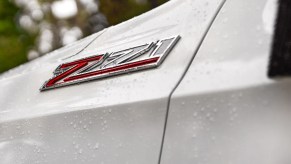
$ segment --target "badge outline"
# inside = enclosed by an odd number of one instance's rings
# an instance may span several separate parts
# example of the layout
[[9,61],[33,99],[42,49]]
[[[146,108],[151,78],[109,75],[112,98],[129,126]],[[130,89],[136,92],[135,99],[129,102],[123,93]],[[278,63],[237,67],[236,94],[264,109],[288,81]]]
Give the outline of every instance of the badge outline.
[[[77,59],[70,62],[66,62],[59,65],[53,72],[54,76],[47,80],[45,82],[41,87],[39,90],[42,91],[40,92],[45,91],[62,87],[69,86],[86,82],[89,82],[95,80],[99,80],[115,76],[117,76],[129,73],[134,73],[138,71],[140,71],[157,68],[158,67],[163,63],[165,59],[169,54],[180,39],[181,37],[178,35],[175,36],[166,38],[167,39],[156,40],[158,41],[154,42],[143,44],[137,46],[133,46],[133,47],[115,51],[115,52],[89,56],[84,58]],[[101,58],[105,58],[105,59],[99,60],[97,63],[100,61],[101,63],[105,61],[107,56],[109,56],[114,53],[120,52],[132,49],[133,48],[140,47],[148,44],[148,47],[153,44],[157,44],[161,42],[159,41],[169,40],[172,39],[172,40],[169,44],[165,49],[164,53],[160,56],[154,57],[156,56],[151,56],[148,58],[143,60],[135,61],[138,62],[158,58],[156,62],[144,65],[133,67],[126,69],[122,69],[118,71],[116,71],[110,72],[95,76],[87,77],[77,80],[70,81],[70,82],[55,84],[52,86],[46,87],[47,83],[62,73],[63,73],[67,70],[72,68],[71,67],[61,72],[58,72],[61,66],[70,63],[77,61],[75,62],[82,60],[86,60],[86,59],[100,56]],[[109,67],[109,69],[112,68],[119,66],[123,66],[134,63],[136,62],[129,61],[122,64],[116,65],[118,66]],[[155,54],[156,51],[158,51],[158,47],[153,50],[150,55]],[[76,74],[78,72],[73,72],[72,75]],[[139,53],[145,49],[141,49],[143,50],[138,51],[138,54]],[[84,71],[82,67],[80,72]],[[105,69],[99,69],[101,70],[99,71],[103,70]],[[84,67],[87,69],[89,68]]]

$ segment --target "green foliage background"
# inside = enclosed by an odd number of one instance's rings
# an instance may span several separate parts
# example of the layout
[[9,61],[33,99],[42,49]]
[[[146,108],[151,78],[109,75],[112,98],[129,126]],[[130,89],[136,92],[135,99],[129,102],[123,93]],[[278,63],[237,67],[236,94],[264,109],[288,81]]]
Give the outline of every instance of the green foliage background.
[[[0,0],[0,74],[5,71],[24,63],[28,61],[27,56],[28,52],[36,43],[37,36],[28,33],[17,24],[18,15],[22,9],[15,6],[15,4],[11,2],[13,0]],[[169,0],[144,0],[143,3],[139,3],[135,0],[99,0],[99,9],[101,13],[105,15],[110,25],[114,25],[129,19],[133,17],[141,14],[155,7],[164,3]],[[47,20],[48,22],[53,23],[57,23],[57,21],[53,21]],[[81,19],[76,18],[77,21]],[[77,24],[81,22],[75,22]],[[39,0],[40,2],[44,0]],[[84,35],[89,35],[88,33]],[[55,0],[48,0],[53,1]]]
[[30,36],[26,33],[20,29],[18,27],[15,20],[17,15],[16,15],[19,9],[13,4],[10,1],[6,0],[1,0],[0,3],[0,73],[19,65],[25,62],[27,62],[27,54],[29,47],[33,44],[34,36]]
[[168,1],[169,0],[150,0],[140,4],[141,3],[136,3],[136,0],[100,0],[100,11],[104,14],[105,14],[108,20],[111,25],[114,25],[129,19],[135,16],[139,15]]

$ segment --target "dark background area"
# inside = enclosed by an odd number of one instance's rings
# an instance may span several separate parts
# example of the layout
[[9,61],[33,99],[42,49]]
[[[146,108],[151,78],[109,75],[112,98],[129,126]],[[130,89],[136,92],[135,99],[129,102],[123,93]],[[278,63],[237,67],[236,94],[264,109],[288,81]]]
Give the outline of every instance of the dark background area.
[[272,50],[270,62],[268,75],[270,76],[268,77],[277,77],[290,76],[291,74],[291,1],[289,0],[279,0],[278,2],[279,6],[277,16],[275,32],[274,34]]

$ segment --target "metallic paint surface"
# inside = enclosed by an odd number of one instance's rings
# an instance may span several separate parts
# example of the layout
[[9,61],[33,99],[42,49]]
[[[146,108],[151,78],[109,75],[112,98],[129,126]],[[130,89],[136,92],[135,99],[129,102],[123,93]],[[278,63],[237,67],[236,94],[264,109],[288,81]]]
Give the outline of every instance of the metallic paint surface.
[[[291,134],[290,130],[291,120],[291,83],[290,79],[270,80],[267,75],[272,36],[265,23],[266,7],[270,7],[271,2],[256,0],[231,0],[226,2],[215,21],[182,82],[172,96],[170,105],[161,164],[175,164],[179,163],[188,164],[192,163],[209,164],[282,164],[291,163]],[[275,21],[270,16],[268,22]],[[267,15],[275,15],[274,11]]]
[[[202,39],[218,10],[223,0],[173,0],[156,9],[119,25],[108,28],[95,38],[90,45],[77,45],[56,52],[16,69],[7,75],[0,82],[0,160],[2,164],[11,163],[108,163],[156,164],[159,159],[161,145],[169,95],[185,71]],[[157,69],[139,72],[124,76],[119,76],[75,86],[71,86],[54,90],[50,92],[39,92],[39,88],[45,80],[49,78],[54,70],[59,64],[99,53],[118,50],[149,42],[178,34],[183,38],[172,51],[161,66]]]

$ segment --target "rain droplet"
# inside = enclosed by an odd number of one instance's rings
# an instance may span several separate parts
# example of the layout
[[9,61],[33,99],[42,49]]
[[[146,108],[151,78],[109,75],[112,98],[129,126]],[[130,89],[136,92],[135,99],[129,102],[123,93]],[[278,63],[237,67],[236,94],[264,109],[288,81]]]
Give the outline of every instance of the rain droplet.
[[94,147],[94,149],[98,149],[99,147],[99,143],[96,143]]

